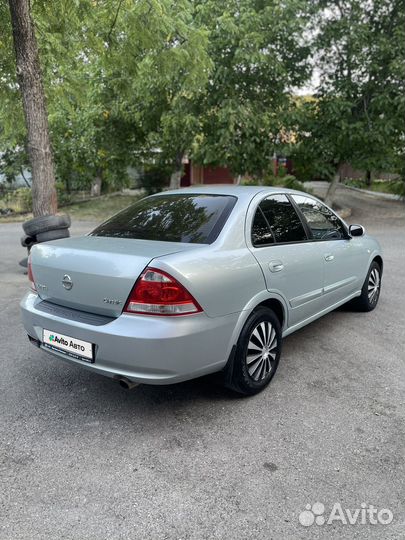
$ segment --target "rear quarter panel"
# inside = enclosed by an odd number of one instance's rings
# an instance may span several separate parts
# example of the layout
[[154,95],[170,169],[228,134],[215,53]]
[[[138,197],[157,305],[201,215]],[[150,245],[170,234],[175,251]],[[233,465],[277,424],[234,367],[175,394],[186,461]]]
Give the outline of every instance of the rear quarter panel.
[[257,262],[247,248],[239,248],[231,250],[211,249],[205,248],[196,251],[193,255],[191,252],[162,257],[153,261],[152,265],[169,273],[183,284],[198,302],[209,317],[216,317],[242,311],[249,303],[252,298],[265,288],[263,275]]
[[259,265],[247,247],[244,234],[246,212],[249,201],[238,201],[234,208],[217,240],[212,244],[193,250],[157,258],[150,264],[167,272],[184,284],[189,291],[195,298],[209,317],[215,317],[222,316],[248,309],[252,299],[262,291],[266,289],[263,275]]

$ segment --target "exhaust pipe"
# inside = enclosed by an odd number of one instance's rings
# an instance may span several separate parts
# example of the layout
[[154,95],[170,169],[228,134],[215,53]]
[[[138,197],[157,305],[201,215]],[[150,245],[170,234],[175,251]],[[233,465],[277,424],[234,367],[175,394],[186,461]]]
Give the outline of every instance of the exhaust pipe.
[[139,386],[139,383],[134,382],[124,377],[120,377],[118,380],[120,386],[125,389],[127,390],[131,390],[136,387]]

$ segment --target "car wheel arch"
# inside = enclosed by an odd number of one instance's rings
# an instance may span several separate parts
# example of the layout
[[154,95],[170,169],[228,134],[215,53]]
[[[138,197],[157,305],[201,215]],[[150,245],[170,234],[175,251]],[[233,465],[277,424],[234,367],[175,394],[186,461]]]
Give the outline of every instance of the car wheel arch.
[[377,256],[374,256],[370,264],[373,262],[375,262],[380,266],[381,272],[381,276],[383,273],[383,260],[381,256],[379,255],[375,255]]
[[283,332],[288,326],[288,312],[286,300],[281,296],[277,295],[274,293],[272,294],[267,291],[262,291],[261,293],[252,298],[248,304],[241,311],[229,345],[229,353],[231,352],[232,348],[237,342],[242,329],[252,312],[257,309],[264,306],[273,310],[279,319],[282,315],[282,322],[280,321],[281,327]]
[[282,332],[288,327],[288,313],[286,300],[280,296],[273,294],[271,295],[267,292],[263,291],[262,293],[253,298],[245,308],[241,312],[234,330],[229,346],[227,361],[223,369],[226,381],[232,377],[234,355],[236,351],[236,346],[243,328],[252,313],[262,307],[270,308],[275,314],[280,321]]
[[255,310],[261,307],[266,307],[270,309],[274,312],[280,323],[281,328],[284,329],[284,325],[286,321],[286,312],[285,308],[283,304],[279,299],[274,298],[270,298],[257,305],[254,309]]

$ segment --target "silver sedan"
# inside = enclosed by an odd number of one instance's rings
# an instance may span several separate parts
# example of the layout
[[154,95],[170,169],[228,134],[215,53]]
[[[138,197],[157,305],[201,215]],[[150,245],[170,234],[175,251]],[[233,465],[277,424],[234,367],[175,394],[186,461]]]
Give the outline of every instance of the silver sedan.
[[21,302],[22,319],[31,342],[62,360],[69,361],[118,380],[122,386],[129,388],[138,383],[153,384],[174,383],[220,371],[225,384],[242,394],[251,395],[263,389],[275,375],[281,354],[282,338],[347,302],[360,311],[371,311],[376,307],[380,294],[383,263],[380,245],[358,225],[349,226],[327,206],[311,195],[281,188],[230,186],[204,186],[164,192],[141,200],[101,224],[87,236],[68,238],[34,245],[29,262],[30,290]]

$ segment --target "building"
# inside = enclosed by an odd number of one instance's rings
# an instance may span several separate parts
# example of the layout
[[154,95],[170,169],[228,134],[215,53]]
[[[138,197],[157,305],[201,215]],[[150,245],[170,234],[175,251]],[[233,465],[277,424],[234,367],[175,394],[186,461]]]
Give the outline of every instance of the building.
[[[184,171],[181,181],[181,186],[185,187],[196,184],[233,184],[237,182],[237,176],[233,175],[231,171],[225,166],[208,166],[196,165],[186,158],[183,163]],[[293,166],[291,160],[285,158],[280,156],[273,156],[273,170],[275,175],[278,175],[279,169],[283,166],[288,174],[293,174]]]
[[234,184],[236,179],[227,167],[194,165],[189,159],[184,164],[184,172],[181,181],[181,186],[184,187],[196,184]]

